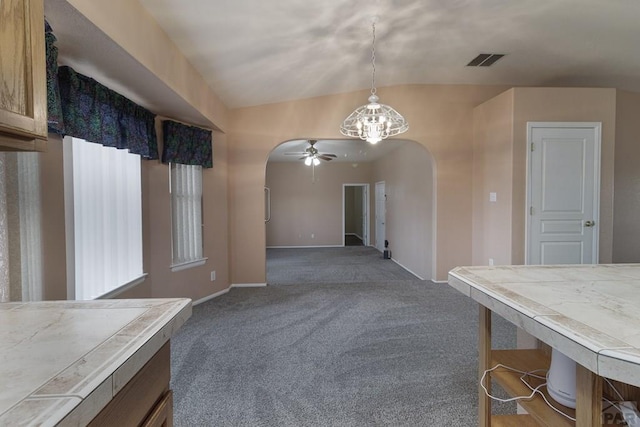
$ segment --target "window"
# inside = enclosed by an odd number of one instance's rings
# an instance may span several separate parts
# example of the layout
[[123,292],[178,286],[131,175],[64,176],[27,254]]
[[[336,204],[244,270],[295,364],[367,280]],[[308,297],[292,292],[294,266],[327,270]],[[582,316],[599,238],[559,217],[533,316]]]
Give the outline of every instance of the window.
[[64,158],[68,293],[70,299],[84,300],[111,296],[143,280],[142,245],[141,168],[139,155],[66,136],[63,143]]
[[172,262],[171,266],[172,272],[204,264],[206,260],[203,256],[202,225],[202,167],[200,166],[171,163],[170,168],[170,185],[172,216]]

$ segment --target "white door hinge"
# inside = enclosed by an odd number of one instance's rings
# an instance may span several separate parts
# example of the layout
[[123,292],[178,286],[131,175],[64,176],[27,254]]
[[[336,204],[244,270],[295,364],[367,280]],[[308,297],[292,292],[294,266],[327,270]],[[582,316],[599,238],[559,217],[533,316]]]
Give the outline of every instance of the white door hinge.
[[532,205],[530,208],[530,215],[534,215],[534,209]]

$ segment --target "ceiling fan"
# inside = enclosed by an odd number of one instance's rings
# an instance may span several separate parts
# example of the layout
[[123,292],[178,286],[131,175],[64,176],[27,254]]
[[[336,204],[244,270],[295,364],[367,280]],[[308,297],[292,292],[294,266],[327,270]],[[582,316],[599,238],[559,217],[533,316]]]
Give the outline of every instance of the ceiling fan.
[[305,165],[309,166],[311,165],[316,166],[320,164],[320,160],[329,161],[334,158],[338,158],[336,154],[328,153],[323,153],[319,152],[315,145],[317,142],[317,140],[308,140],[309,146],[304,152],[288,152],[283,154],[287,155],[291,155],[302,156],[299,160],[304,160]]

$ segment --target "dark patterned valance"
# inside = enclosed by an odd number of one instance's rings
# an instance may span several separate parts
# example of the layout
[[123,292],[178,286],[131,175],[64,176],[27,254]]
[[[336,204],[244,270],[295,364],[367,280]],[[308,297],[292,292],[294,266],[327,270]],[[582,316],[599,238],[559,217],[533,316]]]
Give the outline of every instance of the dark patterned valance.
[[163,123],[163,138],[164,140],[162,158],[162,163],[177,163],[187,165],[198,165],[211,169],[213,160],[212,147],[212,131],[193,126],[189,126],[166,119]]
[[58,67],[57,63],[58,51],[55,43],[57,39],[52,32],[50,25],[45,20],[45,35],[46,57],[47,102],[48,112],[48,124],[49,132],[64,134],[64,125],[60,97],[58,79]]
[[155,115],[124,97],[99,83],[93,79],[78,73],[68,66],[62,66],[58,71],[62,109],[64,120],[64,134],[80,138],[107,146],[124,149],[148,159],[157,159],[157,141],[154,123]]

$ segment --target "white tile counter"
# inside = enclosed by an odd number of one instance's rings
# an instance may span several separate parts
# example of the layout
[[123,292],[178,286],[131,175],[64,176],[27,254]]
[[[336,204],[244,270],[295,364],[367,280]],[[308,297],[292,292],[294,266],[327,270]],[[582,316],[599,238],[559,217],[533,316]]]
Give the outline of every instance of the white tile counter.
[[171,337],[174,333],[191,316],[191,301],[187,299],[149,299],[145,300],[64,301],[0,304],[0,413],[0,425],[83,425],[92,419]]
[[539,339],[562,352],[596,374],[640,387],[640,264],[616,264],[607,265],[457,267],[448,274],[450,285]]

